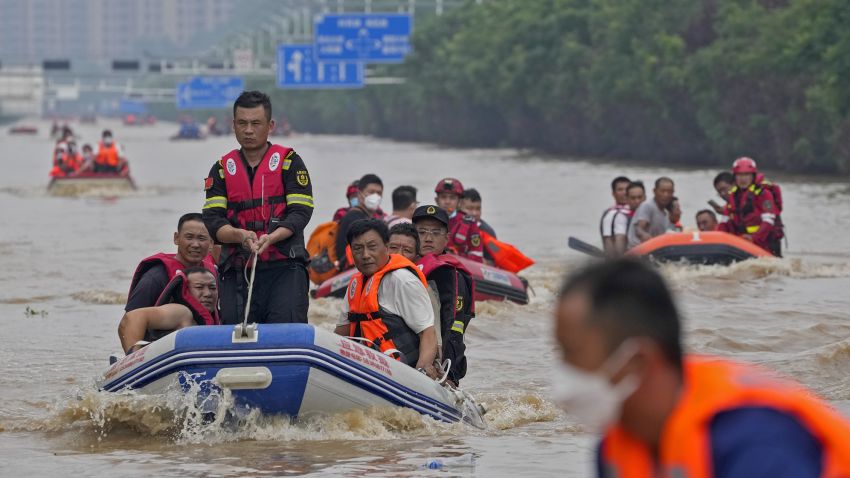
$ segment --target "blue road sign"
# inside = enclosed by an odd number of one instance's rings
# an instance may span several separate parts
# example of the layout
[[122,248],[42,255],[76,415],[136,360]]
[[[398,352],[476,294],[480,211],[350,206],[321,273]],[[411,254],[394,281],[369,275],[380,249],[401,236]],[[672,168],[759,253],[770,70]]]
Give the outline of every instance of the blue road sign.
[[176,108],[181,109],[218,109],[231,107],[235,100],[244,89],[244,83],[241,77],[229,76],[197,76],[186,82],[178,83],[176,91]]
[[126,99],[121,99],[119,103],[118,110],[120,113],[129,114],[147,114],[147,108],[144,102],[138,100]]
[[364,68],[362,63],[342,62],[317,62],[314,57],[314,45],[279,45],[277,59],[277,87],[286,89],[361,88],[364,84]]
[[355,61],[379,63],[393,63],[403,61],[405,55],[411,51],[410,38],[412,26],[412,17],[408,14],[329,14],[317,16],[315,23],[315,36],[316,58],[321,61]]

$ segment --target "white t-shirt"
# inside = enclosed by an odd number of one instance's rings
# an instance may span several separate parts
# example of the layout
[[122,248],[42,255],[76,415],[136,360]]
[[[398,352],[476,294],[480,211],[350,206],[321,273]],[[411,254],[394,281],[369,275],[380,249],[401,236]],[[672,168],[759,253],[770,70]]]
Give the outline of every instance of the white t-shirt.
[[[403,318],[408,327],[418,334],[429,327],[434,326],[434,312],[429,294],[416,274],[406,269],[399,269],[386,274],[381,281],[378,292],[378,301],[381,307],[388,312]],[[338,325],[346,325],[350,323],[348,319],[349,304],[346,296],[343,301],[341,313]]]
[[393,215],[391,215],[384,218],[384,220],[390,230],[394,226],[398,224],[407,223],[413,223],[409,218]]
[[601,220],[601,225],[600,225],[602,237],[610,237],[618,235],[627,235],[630,219],[630,211],[627,205],[612,207],[606,211]]

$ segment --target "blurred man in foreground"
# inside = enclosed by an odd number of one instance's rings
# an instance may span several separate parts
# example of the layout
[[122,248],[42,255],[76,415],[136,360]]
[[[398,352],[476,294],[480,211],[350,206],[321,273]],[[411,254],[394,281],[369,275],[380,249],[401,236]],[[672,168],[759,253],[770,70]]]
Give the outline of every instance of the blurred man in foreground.
[[721,477],[725,478],[850,476],[850,424],[827,404],[796,383],[781,378],[760,367],[727,360],[683,354],[678,310],[660,274],[652,267],[635,260],[618,260],[591,266],[572,276],[562,289],[556,311],[556,337],[561,355],[554,384],[557,403],[590,430],[604,434],[597,456],[597,476],[606,478],[701,477]]

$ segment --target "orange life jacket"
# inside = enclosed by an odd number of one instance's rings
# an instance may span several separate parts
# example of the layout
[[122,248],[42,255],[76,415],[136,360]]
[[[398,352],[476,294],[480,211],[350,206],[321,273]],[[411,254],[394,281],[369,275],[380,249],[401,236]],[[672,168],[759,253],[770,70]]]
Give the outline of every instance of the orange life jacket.
[[119,158],[116,143],[113,143],[107,146],[101,141],[99,144],[98,152],[95,158],[95,163],[104,166],[117,167],[119,163]]
[[411,261],[400,255],[390,254],[390,260],[384,267],[367,279],[359,272],[355,273],[350,282],[347,292],[349,307],[348,319],[350,323],[349,335],[353,337],[362,337],[372,342],[372,347],[412,366],[417,363],[419,356],[419,336],[407,326],[402,317],[388,312],[378,303],[378,294],[381,280],[387,273],[405,268],[415,273],[422,283],[423,287],[427,292],[427,282],[422,272]]
[[[284,163],[293,150],[273,143],[268,149],[256,169],[252,184],[239,150],[233,150],[220,160],[227,191],[227,218],[234,227],[255,232],[259,237],[268,233],[271,219],[282,218],[286,207],[286,196],[282,170]],[[258,257],[263,262],[282,260],[288,258],[278,244],[272,244]],[[225,263],[228,258],[235,255],[245,261],[247,255],[239,244],[230,244],[223,247],[221,263]],[[240,266],[241,262],[233,265]]]
[[647,446],[618,426],[611,429],[605,436],[602,447],[603,466],[618,478],[647,478],[672,476],[686,478],[709,478],[713,476],[710,436],[710,423],[718,413],[743,407],[768,407],[790,415],[800,422],[821,444],[823,452],[822,478],[850,477],[850,424],[827,404],[799,385],[781,378],[763,368],[707,357],[691,357],[685,361],[684,378],[684,389],[678,403],[663,428],[657,464],[653,459]]
[[338,271],[333,263],[337,260],[335,246],[336,236],[338,232],[338,223],[334,221],[330,221],[319,225],[311,235],[307,243],[306,248],[310,256],[310,263],[308,267],[308,271],[310,279],[314,284],[318,285],[336,275]]
[[510,244],[500,241],[482,230],[480,233],[485,249],[493,259],[494,264],[500,268],[511,272],[516,273],[534,264],[534,260],[527,257],[514,246]]

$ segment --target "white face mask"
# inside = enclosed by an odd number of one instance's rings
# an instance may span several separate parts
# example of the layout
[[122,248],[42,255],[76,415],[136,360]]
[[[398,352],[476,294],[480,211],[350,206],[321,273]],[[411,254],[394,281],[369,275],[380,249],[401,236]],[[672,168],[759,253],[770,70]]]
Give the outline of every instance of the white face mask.
[[380,194],[374,193],[369,195],[364,198],[364,205],[368,210],[375,211],[379,208],[381,203],[382,197]]
[[103,143],[108,146],[112,144],[113,142],[113,141],[112,137],[108,137],[108,136],[103,138]]
[[630,374],[616,384],[610,383],[610,377],[616,374],[637,352],[637,344],[626,340],[606,361],[598,371],[588,372],[561,361],[556,365],[553,381],[555,403],[565,411],[574,416],[592,433],[601,433],[619,419],[623,402],[632,395],[639,385],[639,378]]

